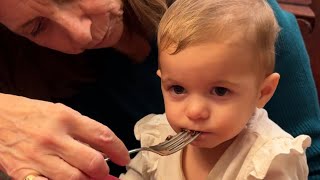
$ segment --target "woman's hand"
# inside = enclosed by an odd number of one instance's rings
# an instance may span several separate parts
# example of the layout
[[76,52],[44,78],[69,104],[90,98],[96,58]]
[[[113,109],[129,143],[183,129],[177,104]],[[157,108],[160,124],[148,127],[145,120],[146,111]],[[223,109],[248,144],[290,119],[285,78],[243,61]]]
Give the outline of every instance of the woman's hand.
[[120,165],[126,165],[129,161],[129,157],[128,152],[122,141],[107,127],[63,105],[16,96],[4,94],[0,94],[0,171],[3,171],[13,178],[20,180],[31,174],[42,176],[52,180],[73,179],[108,179],[109,168],[105,162],[103,156],[100,152],[105,154],[112,159],[112,161]]

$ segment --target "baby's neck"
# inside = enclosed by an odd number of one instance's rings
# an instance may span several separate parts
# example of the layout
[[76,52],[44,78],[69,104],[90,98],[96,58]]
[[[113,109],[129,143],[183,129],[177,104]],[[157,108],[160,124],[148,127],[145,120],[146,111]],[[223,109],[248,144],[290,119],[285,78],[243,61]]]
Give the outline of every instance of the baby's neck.
[[208,176],[210,172],[214,167],[220,158],[226,150],[232,143],[234,139],[225,142],[216,147],[211,149],[207,148],[200,148],[189,145],[184,149],[182,157],[182,166],[184,175],[186,179],[187,180],[205,180]]

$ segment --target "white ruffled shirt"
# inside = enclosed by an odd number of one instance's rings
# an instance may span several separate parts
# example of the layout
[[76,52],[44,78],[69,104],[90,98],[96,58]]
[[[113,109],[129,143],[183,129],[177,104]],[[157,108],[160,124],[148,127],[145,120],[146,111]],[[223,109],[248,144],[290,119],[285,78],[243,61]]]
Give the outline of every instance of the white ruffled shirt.
[[[257,109],[254,116],[251,119],[244,130],[240,133],[229,147],[220,158],[208,175],[207,180],[256,180],[261,179],[268,180],[307,180],[308,173],[308,169],[305,151],[311,144],[311,140],[309,136],[305,135],[300,135],[294,138],[269,119],[267,112],[263,109]],[[182,158],[182,150],[176,153],[168,156],[161,156],[150,152],[144,151],[137,154],[128,165],[126,174],[121,174],[119,178],[122,180],[185,180],[183,173],[181,164]],[[150,114],[136,123],[134,130],[136,138],[141,141],[141,146],[148,146],[157,144],[164,141],[168,135],[174,135],[175,133],[170,126],[166,118],[165,114],[158,115]]]

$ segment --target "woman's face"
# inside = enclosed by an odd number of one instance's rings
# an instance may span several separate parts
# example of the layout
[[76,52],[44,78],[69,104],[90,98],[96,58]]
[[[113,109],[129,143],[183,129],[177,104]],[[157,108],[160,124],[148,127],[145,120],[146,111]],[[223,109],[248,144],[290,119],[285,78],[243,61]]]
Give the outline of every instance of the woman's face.
[[87,49],[110,47],[115,46],[120,39],[123,31],[122,8],[122,0],[0,0],[0,22],[16,33],[23,36],[40,45],[63,52],[74,54],[79,53]]

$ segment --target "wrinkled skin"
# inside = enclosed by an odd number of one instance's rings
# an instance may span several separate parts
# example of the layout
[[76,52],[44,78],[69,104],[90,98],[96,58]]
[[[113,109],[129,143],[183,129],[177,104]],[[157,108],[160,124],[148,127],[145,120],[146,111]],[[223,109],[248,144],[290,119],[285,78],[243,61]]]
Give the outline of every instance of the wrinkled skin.
[[40,45],[66,53],[80,53],[86,49],[116,46],[120,39],[123,32],[122,9],[122,2],[119,0],[55,0],[61,3],[54,2],[54,0],[2,0],[0,6],[0,22],[16,33],[23,36]]
[[30,173],[39,174],[50,179],[107,179],[109,170],[100,151],[108,155],[112,160],[120,165],[125,165],[129,160],[128,152],[123,143],[114,134],[111,130],[99,123],[61,104],[57,104],[8,95],[4,95],[1,99],[6,100],[0,102],[1,107],[5,106],[8,108],[1,108],[0,118],[0,155],[1,169],[8,174],[14,179],[22,179]]
[[[54,104],[49,102],[34,100],[22,97],[0,94],[0,170],[8,174],[14,179],[20,180],[31,174],[35,174],[38,179],[50,179],[54,180],[69,179],[109,179],[109,169],[100,152],[106,153],[116,164],[125,165],[129,160],[128,151],[120,139],[107,127],[61,104]],[[124,30],[122,18],[122,0],[64,0],[60,0],[56,2],[49,0],[1,0],[0,5],[0,22],[14,32],[31,40],[40,45],[66,53],[79,53],[87,49],[119,46]]]

